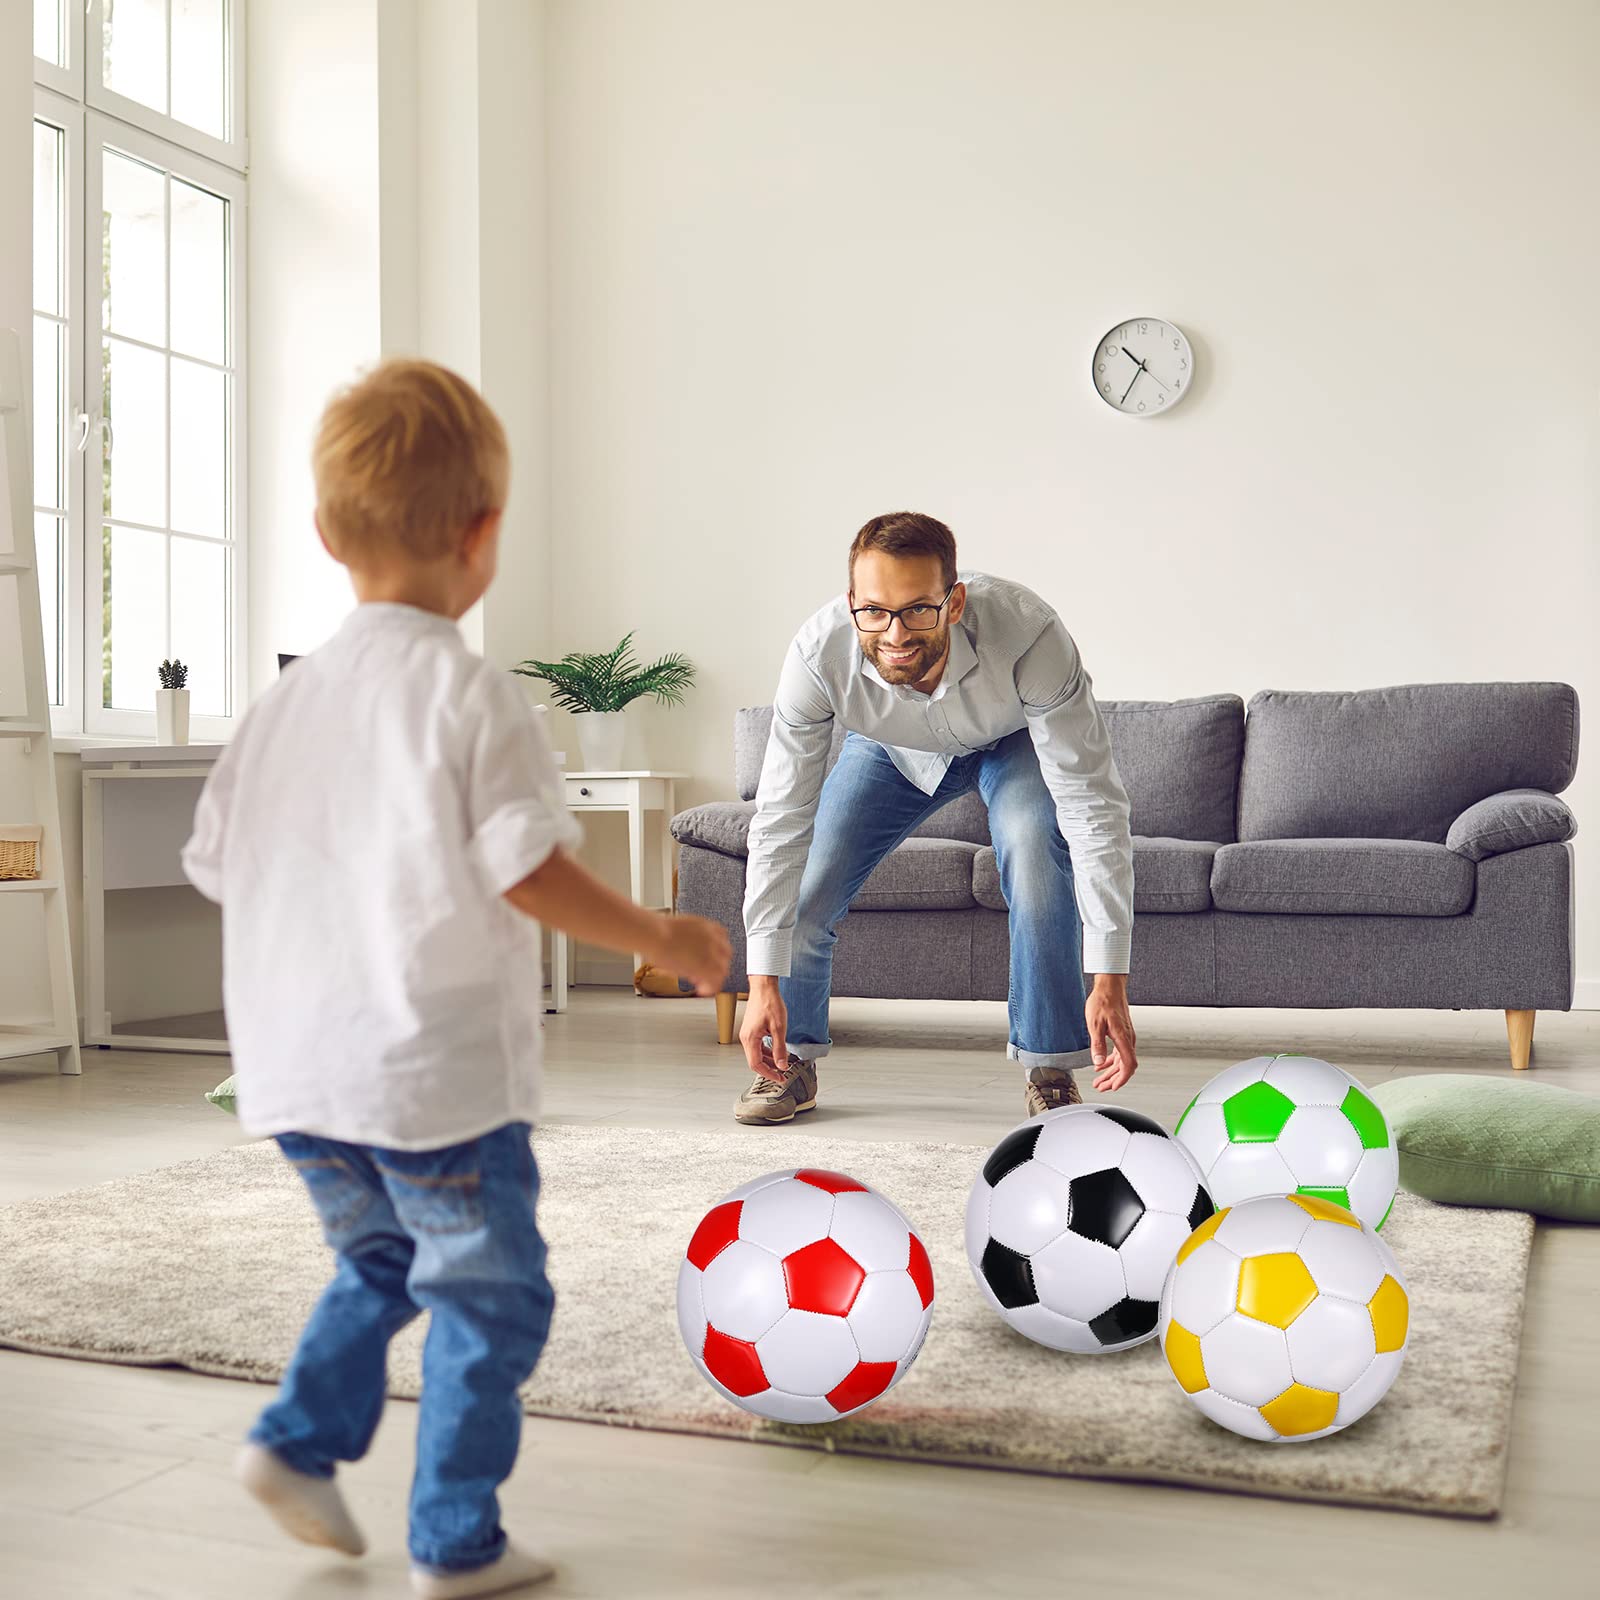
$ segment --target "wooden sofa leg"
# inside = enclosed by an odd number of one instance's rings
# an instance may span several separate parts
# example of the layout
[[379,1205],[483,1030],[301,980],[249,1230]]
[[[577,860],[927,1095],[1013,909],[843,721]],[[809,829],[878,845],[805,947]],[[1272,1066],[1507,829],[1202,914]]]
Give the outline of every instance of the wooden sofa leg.
[[736,1014],[738,995],[732,991],[718,992],[715,998],[718,1040],[721,1045],[729,1045],[734,1042]]
[[1517,1070],[1526,1070],[1529,1065],[1532,1040],[1536,1012],[1531,1009],[1507,1009],[1505,1015],[1512,1067]]

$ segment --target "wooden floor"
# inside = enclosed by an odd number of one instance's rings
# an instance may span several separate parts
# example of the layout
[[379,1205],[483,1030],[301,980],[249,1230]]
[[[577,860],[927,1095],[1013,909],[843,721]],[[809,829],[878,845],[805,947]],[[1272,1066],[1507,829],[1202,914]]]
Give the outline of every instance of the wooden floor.
[[[1600,1594],[1600,1230],[1541,1226],[1535,1246],[1506,1513],[1489,1525],[1184,1490],[923,1466],[529,1419],[520,1469],[506,1491],[507,1527],[561,1562],[551,1597],[1052,1596],[1105,1589],[1120,1596],[1494,1596],[1530,1592],[1544,1600]],[[232,1484],[225,1466],[267,1391],[247,1383],[0,1353],[0,1594],[7,1600],[332,1600],[405,1594],[404,1499],[410,1470],[413,1407],[393,1401],[371,1456],[342,1477],[374,1553],[351,1564],[286,1543]],[[1019,1074],[1003,1059],[1003,1007],[839,1002],[819,1113],[785,1129],[747,1129],[752,1165],[785,1163],[811,1133],[864,1138],[927,1137],[988,1143],[1019,1118]],[[228,1068],[220,1058],[87,1050],[81,1079],[59,1078],[48,1061],[0,1065],[0,1204],[150,1169],[233,1143],[233,1123],[199,1098]],[[715,1046],[711,1002],[641,1000],[620,991],[577,990],[567,1015],[548,1018],[548,1120],[681,1127],[723,1126],[744,1074],[736,1051]],[[1198,1086],[1229,1061],[1278,1048],[1326,1055],[1369,1082],[1429,1068],[1510,1075],[1499,1015],[1148,1011],[1137,1015],[1143,1066],[1122,1100],[1170,1123]],[[1600,1092],[1600,1013],[1540,1016],[1534,1064],[1538,1080]]]

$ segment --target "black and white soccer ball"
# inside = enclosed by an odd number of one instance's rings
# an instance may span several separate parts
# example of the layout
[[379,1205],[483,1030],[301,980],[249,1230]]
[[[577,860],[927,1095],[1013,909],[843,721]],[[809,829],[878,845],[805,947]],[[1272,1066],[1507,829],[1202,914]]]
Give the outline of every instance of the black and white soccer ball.
[[971,1191],[966,1216],[966,1252],[979,1289],[993,1309],[1015,1330],[1052,1349],[1083,1353],[1121,1351],[1155,1336],[1162,1288],[1182,1243],[1215,1210],[1195,1158],[1154,1120],[1127,1109],[1075,1106],[1050,1110],[1008,1133],[993,1149]]

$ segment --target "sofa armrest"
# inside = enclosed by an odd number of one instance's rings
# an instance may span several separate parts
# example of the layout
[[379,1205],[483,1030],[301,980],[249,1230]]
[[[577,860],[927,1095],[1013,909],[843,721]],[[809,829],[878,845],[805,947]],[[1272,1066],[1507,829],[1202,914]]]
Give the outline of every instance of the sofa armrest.
[[671,820],[670,829],[673,838],[680,844],[700,846],[734,858],[747,858],[749,829],[756,810],[755,801],[709,802],[680,813]]
[[1489,796],[1463,811],[1450,826],[1445,842],[1448,849],[1474,861],[1539,844],[1565,842],[1577,832],[1576,817],[1560,798],[1539,789],[1515,789]]

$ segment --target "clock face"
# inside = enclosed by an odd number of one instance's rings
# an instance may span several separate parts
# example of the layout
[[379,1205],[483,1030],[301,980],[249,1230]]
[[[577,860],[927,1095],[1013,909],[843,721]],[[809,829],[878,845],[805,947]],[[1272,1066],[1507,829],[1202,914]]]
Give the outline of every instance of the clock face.
[[1193,375],[1193,357],[1189,342],[1180,329],[1170,323],[1152,318],[1135,318],[1114,326],[1097,344],[1093,358],[1092,375],[1096,391],[1111,408],[1131,416],[1153,416],[1172,409],[1189,391]]

